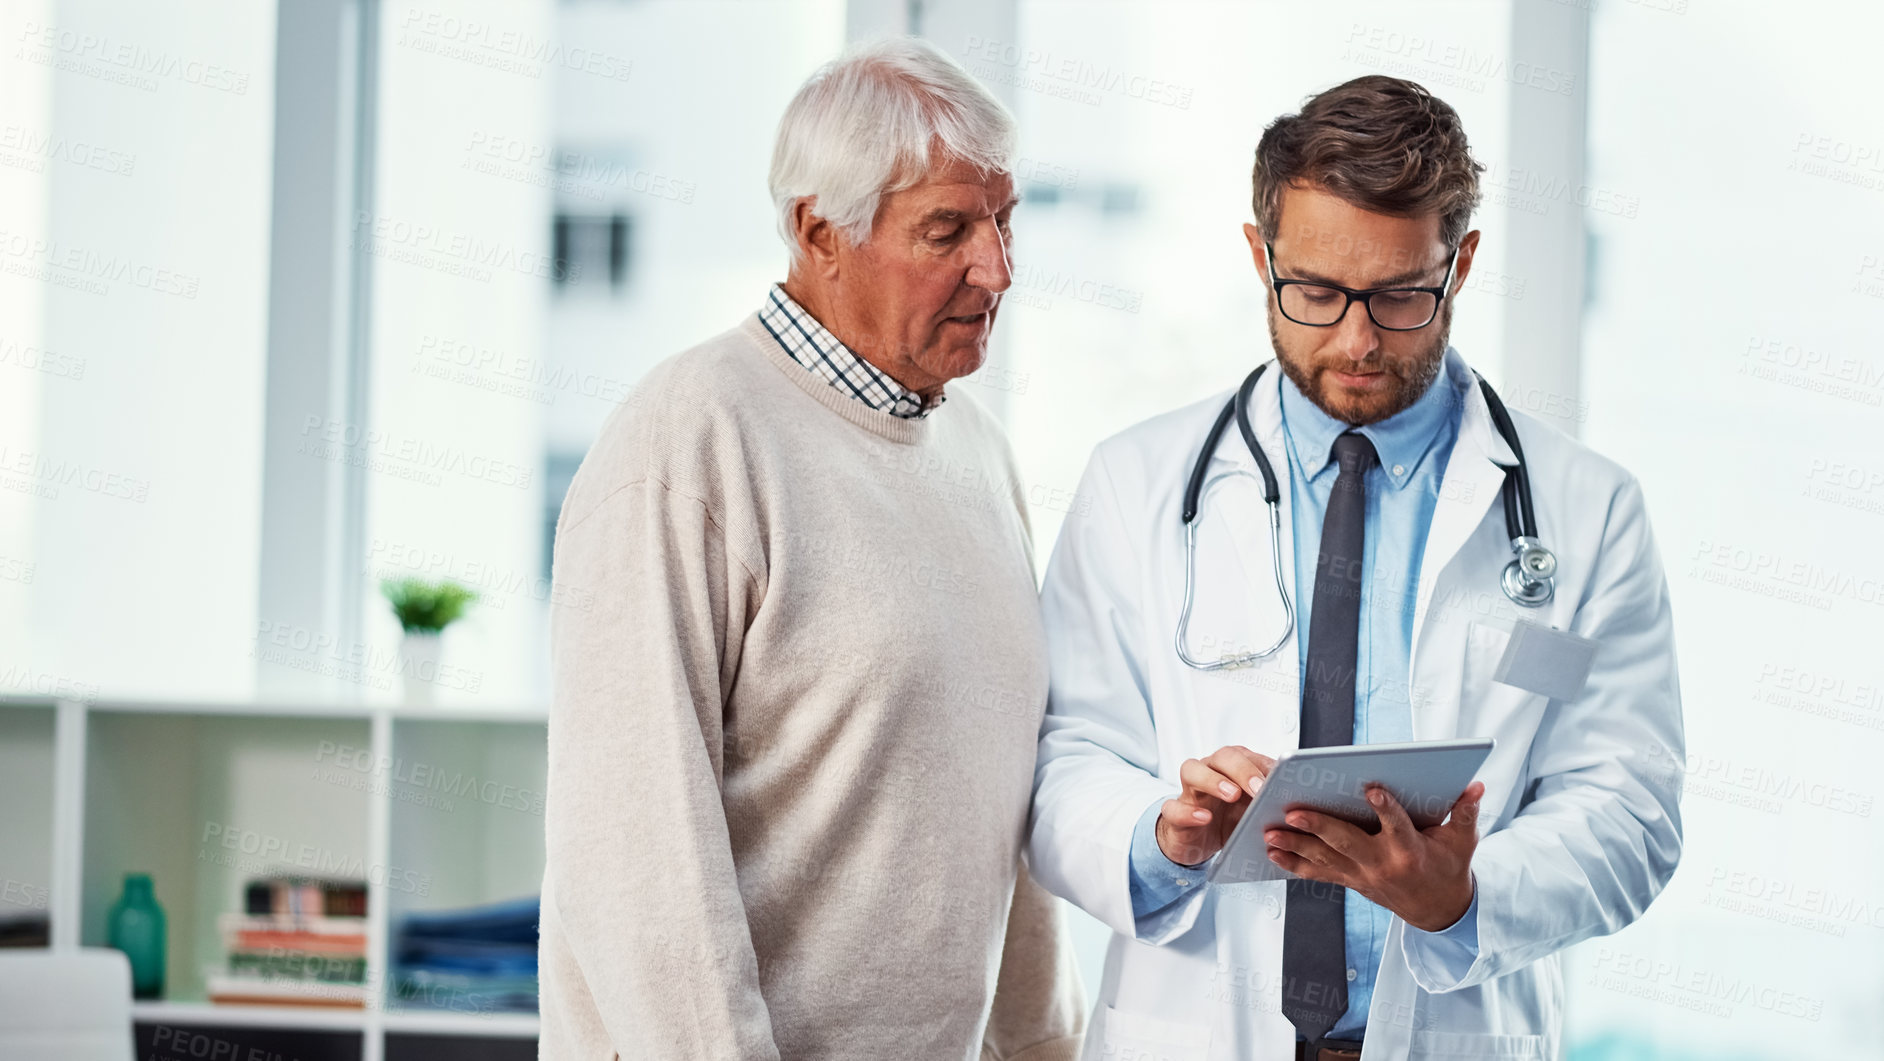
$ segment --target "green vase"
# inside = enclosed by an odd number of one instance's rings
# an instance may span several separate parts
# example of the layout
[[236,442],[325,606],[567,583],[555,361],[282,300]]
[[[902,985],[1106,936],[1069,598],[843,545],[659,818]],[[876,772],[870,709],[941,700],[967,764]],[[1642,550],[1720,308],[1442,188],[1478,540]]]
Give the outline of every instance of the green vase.
[[166,959],[166,921],[164,912],[155,900],[151,876],[143,873],[126,873],[122,894],[110,910],[108,918],[108,943],[128,956],[131,967],[134,999],[159,999],[163,993]]

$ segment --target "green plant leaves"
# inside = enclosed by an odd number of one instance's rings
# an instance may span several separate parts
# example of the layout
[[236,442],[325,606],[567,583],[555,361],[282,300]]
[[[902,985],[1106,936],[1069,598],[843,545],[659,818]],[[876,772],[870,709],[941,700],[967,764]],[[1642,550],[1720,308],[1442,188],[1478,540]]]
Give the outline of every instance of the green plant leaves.
[[404,630],[408,632],[438,632],[461,616],[467,607],[479,599],[479,594],[474,590],[449,580],[432,581],[413,577],[382,580],[381,592],[390,602]]

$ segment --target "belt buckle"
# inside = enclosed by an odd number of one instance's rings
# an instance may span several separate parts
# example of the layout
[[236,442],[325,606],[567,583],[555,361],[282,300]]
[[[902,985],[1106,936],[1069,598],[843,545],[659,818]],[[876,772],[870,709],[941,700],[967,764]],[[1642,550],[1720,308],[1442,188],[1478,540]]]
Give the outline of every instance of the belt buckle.
[[1298,1042],[1297,1057],[1299,1061],[1360,1061],[1362,1046],[1361,1041],[1324,1039],[1314,1043]]

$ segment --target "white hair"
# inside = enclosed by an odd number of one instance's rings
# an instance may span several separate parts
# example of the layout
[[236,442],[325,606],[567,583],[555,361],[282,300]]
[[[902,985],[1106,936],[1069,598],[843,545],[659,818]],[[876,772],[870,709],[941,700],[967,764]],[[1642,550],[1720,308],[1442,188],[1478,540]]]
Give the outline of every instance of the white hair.
[[945,158],[965,161],[986,174],[1011,170],[1016,124],[1010,112],[953,58],[925,40],[904,36],[862,45],[817,70],[798,91],[781,118],[770,166],[769,188],[777,209],[781,234],[790,248],[794,266],[802,254],[793,217],[798,200],[812,198],[815,215],[832,223],[854,246],[868,240],[882,196],[916,185],[944,159],[931,159],[932,146],[938,145]]

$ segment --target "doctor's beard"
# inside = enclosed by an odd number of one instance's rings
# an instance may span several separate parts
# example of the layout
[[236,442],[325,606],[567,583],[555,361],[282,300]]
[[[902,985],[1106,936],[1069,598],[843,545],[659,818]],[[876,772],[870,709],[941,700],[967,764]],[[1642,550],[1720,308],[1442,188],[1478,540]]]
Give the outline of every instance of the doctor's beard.
[[[1359,364],[1343,358],[1324,364],[1306,362],[1306,358],[1287,351],[1280,335],[1278,311],[1272,297],[1268,307],[1268,324],[1273,348],[1284,374],[1319,408],[1333,418],[1357,427],[1384,420],[1413,405],[1435,381],[1441,371],[1448,344],[1453,302],[1450,298],[1443,302],[1435,327],[1416,333],[1385,333],[1389,340],[1397,336],[1418,334],[1431,337],[1409,356],[1386,357],[1380,348]],[[1330,396],[1331,387],[1325,377],[1331,367],[1367,372],[1384,370],[1391,378],[1388,390],[1363,402],[1342,401]],[[1350,307],[1351,312],[1365,312],[1364,307]],[[1296,326],[1299,331],[1323,331]]]

